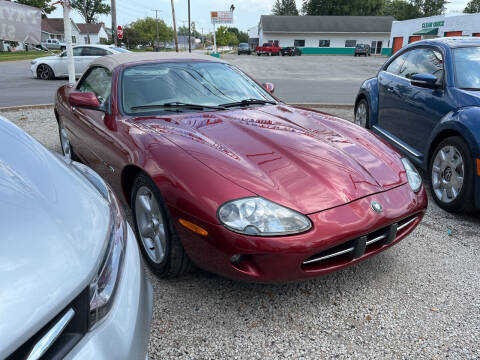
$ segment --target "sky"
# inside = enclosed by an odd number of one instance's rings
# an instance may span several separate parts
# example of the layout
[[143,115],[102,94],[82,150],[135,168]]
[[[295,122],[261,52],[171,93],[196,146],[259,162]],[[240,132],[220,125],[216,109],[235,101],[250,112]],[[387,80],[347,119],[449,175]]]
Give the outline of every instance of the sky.
[[[191,4],[191,21],[195,22],[197,30],[204,33],[210,32],[213,28],[210,22],[210,11],[224,11],[229,10],[231,4],[235,4],[234,19],[234,26],[244,31],[258,24],[260,16],[270,14],[272,8],[275,0],[190,0]],[[148,16],[155,17],[155,12],[152,10],[159,9],[158,16],[168,24],[172,26],[171,0],[138,0],[134,1],[126,0],[117,0],[117,24],[124,25],[141,18]],[[187,0],[175,0],[175,13],[177,22],[177,26],[188,25],[188,15]],[[447,6],[447,13],[461,13],[466,5],[467,0],[451,0]],[[64,17],[60,5],[49,17]],[[111,24],[111,20],[109,16],[100,16],[99,20],[105,22],[108,28]],[[77,22],[83,22],[82,18],[76,13],[72,12],[72,18]],[[296,0],[297,8],[301,8],[302,0]],[[109,0],[104,1],[109,3]]]

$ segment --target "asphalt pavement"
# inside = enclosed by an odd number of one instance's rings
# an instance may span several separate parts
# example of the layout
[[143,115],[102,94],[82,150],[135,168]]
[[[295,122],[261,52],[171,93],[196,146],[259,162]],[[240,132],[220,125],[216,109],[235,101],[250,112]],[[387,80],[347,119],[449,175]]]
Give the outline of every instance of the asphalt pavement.
[[[179,279],[165,280],[148,273],[154,288],[155,300],[149,346],[149,359],[390,359],[480,359],[480,261],[479,214],[453,215],[441,210],[430,197],[429,208],[423,220],[411,235],[390,249],[347,269],[316,279],[288,284],[272,285],[252,284],[230,280],[198,270]],[[52,109],[43,109],[1,113],[27,131],[51,150],[60,151],[57,126]],[[324,109],[328,112],[352,119],[352,110]]]
[[[275,86],[275,94],[282,100],[289,103],[353,104],[357,91],[364,80],[375,75],[382,64],[386,61],[385,57],[322,56],[276,57],[239,55],[225,55],[224,59],[236,65],[260,82],[272,82]],[[55,93],[58,87],[66,83],[66,79],[46,81],[33,78],[30,69],[30,61],[0,62],[0,107],[5,107],[21,105],[50,104],[54,102]]]

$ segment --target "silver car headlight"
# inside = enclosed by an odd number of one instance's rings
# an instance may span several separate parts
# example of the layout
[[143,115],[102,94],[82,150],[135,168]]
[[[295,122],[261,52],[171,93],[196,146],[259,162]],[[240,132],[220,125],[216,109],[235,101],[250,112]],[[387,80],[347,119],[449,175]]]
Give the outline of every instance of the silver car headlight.
[[414,192],[418,192],[420,189],[422,185],[422,179],[420,175],[415,167],[410,161],[410,160],[406,158],[402,158],[401,160],[402,162],[407,175],[409,185]]
[[296,234],[304,232],[308,230],[312,227],[311,221],[304,215],[295,211],[260,197],[249,197],[230,201],[219,207],[218,214],[218,218],[223,225],[232,231],[243,234],[257,236],[276,236]]
[[37,59],[33,59],[32,61],[31,59],[31,64],[33,65],[37,63],[38,60]]
[[90,329],[96,325],[99,321],[107,315],[112,306],[120,275],[124,260],[126,241],[126,223],[119,203],[112,191],[100,176],[88,167],[72,160],[71,166],[82,174],[99,192],[109,203],[111,217],[109,230],[107,236],[108,241],[103,259],[96,275],[90,284],[90,302],[89,325]]

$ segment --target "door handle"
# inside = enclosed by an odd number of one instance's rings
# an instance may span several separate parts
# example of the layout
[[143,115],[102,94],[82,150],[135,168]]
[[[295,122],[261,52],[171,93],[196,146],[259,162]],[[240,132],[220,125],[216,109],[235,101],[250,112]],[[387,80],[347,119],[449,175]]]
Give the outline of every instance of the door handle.
[[394,91],[393,87],[388,87],[387,90],[388,93],[394,93]]

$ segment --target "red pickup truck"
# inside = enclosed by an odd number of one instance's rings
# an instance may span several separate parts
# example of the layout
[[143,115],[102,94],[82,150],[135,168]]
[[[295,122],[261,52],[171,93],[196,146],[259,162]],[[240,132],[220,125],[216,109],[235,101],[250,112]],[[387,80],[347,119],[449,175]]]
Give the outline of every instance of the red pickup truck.
[[281,47],[278,46],[273,43],[264,43],[263,46],[257,46],[255,51],[258,56],[264,54],[268,56],[279,56],[281,52]]

